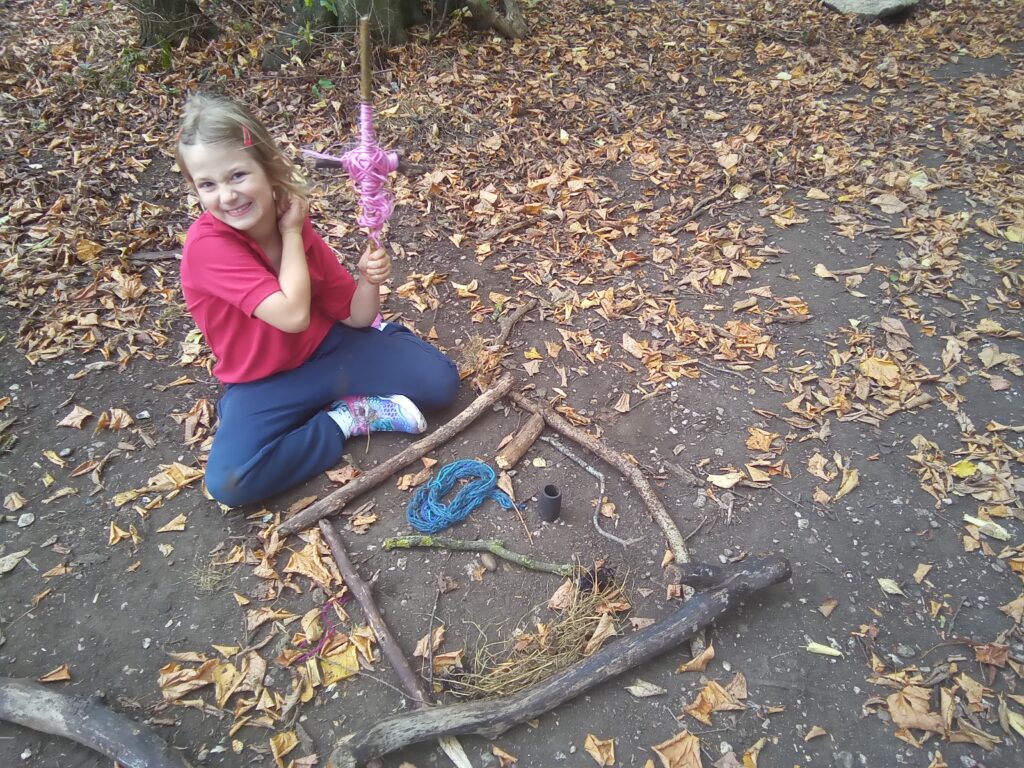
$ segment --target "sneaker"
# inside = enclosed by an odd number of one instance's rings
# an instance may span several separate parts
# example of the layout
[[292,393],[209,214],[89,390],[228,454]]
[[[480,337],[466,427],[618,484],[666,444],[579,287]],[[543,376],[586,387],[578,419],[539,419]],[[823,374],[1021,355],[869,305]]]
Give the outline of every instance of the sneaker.
[[341,399],[332,405],[328,413],[338,424],[346,438],[363,435],[373,432],[401,432],[418,435],[426,430],[427,424],[421,412],[409,398],[399,395],[386,397],[372,396],[352,396]]

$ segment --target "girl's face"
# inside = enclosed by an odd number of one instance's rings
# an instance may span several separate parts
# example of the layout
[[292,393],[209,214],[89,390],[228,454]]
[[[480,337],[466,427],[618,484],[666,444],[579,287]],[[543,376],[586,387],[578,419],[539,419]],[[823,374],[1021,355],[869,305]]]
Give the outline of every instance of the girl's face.
[[182,157],[192,178],[202,206],[216,218],[237,230],[246,231],[257,238],[275,230],[277,217],[273,189],[264,169],[249,150],[239,147],[211,146],[200,143],[182,147]]

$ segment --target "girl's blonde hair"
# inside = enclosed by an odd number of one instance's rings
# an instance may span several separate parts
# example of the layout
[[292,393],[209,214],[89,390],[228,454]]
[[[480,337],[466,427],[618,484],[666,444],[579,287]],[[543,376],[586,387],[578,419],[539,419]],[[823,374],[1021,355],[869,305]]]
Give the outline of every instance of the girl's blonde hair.
[[198,144],[242,146],[252,152],[266,174],[272,186],[283,188],[291,195],[303,200],[308,200],[308,186],[297,167],[281,150],[265,128],[247,108],[224,96],[206,92],[196,92],[189,97],[184,107],[181,125],[176,144],[177,162],[183,176],[194,189],[194,181],[183,159],[182,147]]

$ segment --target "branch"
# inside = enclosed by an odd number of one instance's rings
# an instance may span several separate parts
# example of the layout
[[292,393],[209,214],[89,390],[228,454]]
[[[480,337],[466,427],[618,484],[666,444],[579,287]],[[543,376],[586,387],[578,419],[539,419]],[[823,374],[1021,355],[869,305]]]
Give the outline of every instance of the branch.
[[586,448],[623,474],[640,495],[653,519],[661,527],[676,561],[682,563],[688,563],[690,559],[682,534],[647,480],[636,465],[631,463],[621,454],[570,423],[549,408],[537,404],[519,393],[513,393],[509,396],[517,406],[532,413],[542,415],[546,423],[561,434]]
[[279,534],[283,537],[309,528],[323,518],[338,512],[353,499],[381,484],[397,471],[419,459],[460,432],[510,390],[514,382],[512,374],[506,374],[489,389],[479,396],[462,412],[446,424],[382,463],[288,519],[278,529]]
[[409,535],[384,539],[383,546],[384,550],[403,549],[420,547],[443,548],[460,551],[488,552],[526,568],[570,578],[578,570],[572,565],[561,565],[540,561],[526,555],[520,554],[507,549],[501,540],[467,540],[455,539],[439,536],[417,535]]
[[58,693],[36,683],[20,679],[0,677],[0,718],[34,730],[70,739],[107,757],[125,768],[191,768],[191,764],[157,735],[140,724],[111,710],[96,698],[87,700]]
[[446,735],[479,734],[492,739],[516,725],[539,716],[628,670],[653,659],[679,644],[755,593],[789,578],[791,572],[789,562],[779,557],[749,558],[730,572],[728,580],[718,589],[696,595],[662,621],[608,645],[589,657],[536,685],[512,696],[394,715],[378,721],[366,729],[341,738],[328,763],[328,768],[351,768],[414,743]]

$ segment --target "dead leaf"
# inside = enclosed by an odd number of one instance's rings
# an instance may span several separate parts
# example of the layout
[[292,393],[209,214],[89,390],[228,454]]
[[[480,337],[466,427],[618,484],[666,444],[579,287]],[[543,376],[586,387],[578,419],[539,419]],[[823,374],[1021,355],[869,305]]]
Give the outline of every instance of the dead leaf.
[[717,682],[711,681],[701,690],[694,702],[684,708],[685,712],[709,727],[712,723],[710,715],[714,712],[719,711],[742,711],[746,706],[735,698]]
[[714,645],[708,644],[698,656],[679,665],[675,671],[677,673],[700,672],[705,671],[710,661],[714,659],[715,655]]
[[340,652],[331,654],[320,659],[322,671],[323,685],[328,687],[342,680],[350,677],[358,673],[360,669],[356,646],[352,644],[346,644]]
[[584,746],[585,751],[592,757],[599,766],[611,766],[615,765],[614,739],[601,740],[589,733],[588,733],[585,739]]
[[69,665],[65,663],[38,678],[37,681],[41,683],[47,683],[67,681],[71,679],[71,675]]
[[276,734],[270,738],[271,751],[277,764],[278,768],[285,768],[283,758],[297,746],[299,742],[297,735],[294,731],[289,731]]
[[898,584],[898,583],[891,579],[887,578],[877,578],[877,581],[881,589],[887,594],[895,596],[906,596]]
[[492,745],[492,753],[498,758],[499,764],[499,768],[506,768],[518,762],[518,758],[505,751],[496,745]]
[[57,426],[81,429],[84,421],[94,413],[81,406],[76,405],[57,425]]
[[830,617],[833,612],[838,605],[838,600],[831,597],[825,600],[818,608],[820,613],[827,618]]
[[177,532],[183,531],[186,529],[187,517],[184,513],[179,515],[157,530],[156,533]]
[[652,748],[662,763],[662,768],[702,768],[702,763],[699,738],[685,730]]
[[886,702],[893,722],[901,728],[911,728],[929,731],[941,734],[945,732],[942,717],[937,713],[930,711],[930,705],[931,693],[930,689],[909,685],[902,690],[887,697]]
[[745,478],[743,473],[737,471],[720,474],[709,474],[706,479],[712,484],[719,488],[728,489],[733,487],[741,480]]
[[646,698],[661,695],[667,692],[663,687],[638,679],[631,685],[625,686],[625,690],[633,696],[637,698]]
[[933,567],[931,564],[918,564],[913,576],[916,583],[921,584]]
[[414,657],[426,658],[440,647],[445,635],[445,627],[443,624],[435,627],[429,637],[425,635],[418,641],[413,653]]
[[833,498],[833,501],[836,501],[848,494],[859,485],[859,471],[855,468],[848,469],[844,467],[840,486]]
[[584,657],[589,657],[599,649],[608,638],[616,634],[614,619],[610,613],[604,613],[599,620],[598,624],[587,643],[583,653]]
[[806,650],[815,654],[824,655],[835,657],[843,657],[843,652],[826,645],[812,641],[807,644]]
[[816,725],[810,728],[803,738],[804,742],[808,742],[818,737],[827,735],[827,731]]

